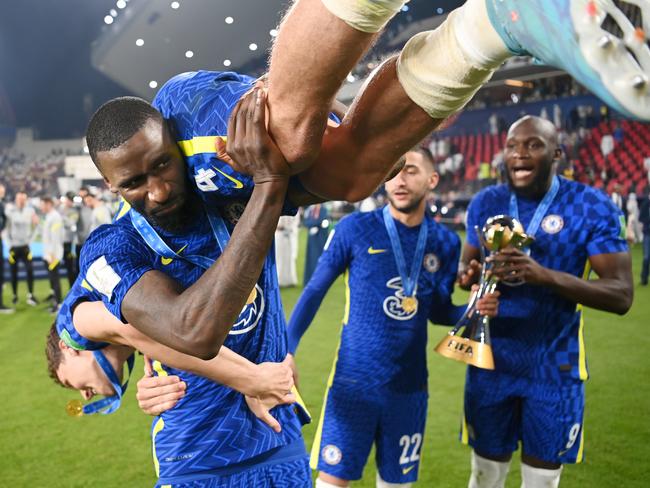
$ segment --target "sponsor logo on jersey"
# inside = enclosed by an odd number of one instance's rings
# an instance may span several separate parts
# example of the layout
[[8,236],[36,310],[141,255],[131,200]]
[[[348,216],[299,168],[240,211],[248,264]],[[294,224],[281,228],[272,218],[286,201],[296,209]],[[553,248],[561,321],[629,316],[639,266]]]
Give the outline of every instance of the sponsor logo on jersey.
[[541,225],[542,229],[548,234],[555,234],[561,231],[564,225],[564,221],[562,217],[558,215],[552,214],[554,215],[549,215],[544,218]]
[[243,308],[237,320],[230,330],[229,335],[239,335],[249,332],[257,326],[264,312],[265,304],[262,288],[256,284],[255,288],[249,297],[249,301]]
[[110,300],[112,299],[112,293],[121,280],[121,278],[108,263],[105,256],[101,256],[90,265],[86,274],[86,281],[96,290],[103,294]]
[[337,446],[329,444],[325,446],[322,450],[322,457],[325,462],[326,463],[333,466],[339,464],[342,458],[342,452]]
[[376,249],[371,246],[372,247],[369,247],[367,252],[371,255],[383,253],[387,251],[386,249]]
[[440,267],[440,261],[436,254],[430,253],[425,255],[423,263],[426,270],[431,273],[434,273],[438,271]]
[[[383,303],[383,309],[385,314],[390,318],[401,321],[411,320],[417,313],[419,306],[417,302],[414,310],[410,312],[406,312],[402,306],[402,301],[405,297],[401,279],[399,276],[389,280],[386,284],[387,289],[395,290],[392,295],[388,296]],[[417,287],[416,289],[416,296],[417,294]]]

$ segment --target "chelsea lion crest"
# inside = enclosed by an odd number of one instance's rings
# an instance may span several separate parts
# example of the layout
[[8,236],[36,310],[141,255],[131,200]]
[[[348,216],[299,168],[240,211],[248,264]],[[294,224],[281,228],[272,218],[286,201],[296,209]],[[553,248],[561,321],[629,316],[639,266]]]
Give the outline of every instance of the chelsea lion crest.
[[430,253],[424,256],[423,264],[426,270],[431,273],[434,273],[438,271],[440,267],[440,261],[436,254]]
[[544,231],[548,234],[555,234],[561,231],[564,225],[564,222],[562,217],[558,215],[547,215],[543,220],[541,226]]

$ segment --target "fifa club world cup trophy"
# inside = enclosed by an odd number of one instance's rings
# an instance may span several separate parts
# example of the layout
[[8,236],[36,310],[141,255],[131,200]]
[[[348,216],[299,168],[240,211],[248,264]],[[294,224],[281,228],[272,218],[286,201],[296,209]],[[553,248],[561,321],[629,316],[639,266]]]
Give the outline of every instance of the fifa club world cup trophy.
[[491,345],[489,326],[489,318],[480,314],[476,306],[479,299],[494,291],[498,281],[490,272],[493,265],[486,257],[508,247],[523,249],[527,247],[532,243],[533,239],[526,234],[520,222],[510,216],[499,215],[489,218],[482,230],[475,226],[480,245],[482,268],[478,290],[472,297],[464,314],[457,324],[437,346],[435,350],[443,356],[481,368],[488,369],[494,369],[494,363]]

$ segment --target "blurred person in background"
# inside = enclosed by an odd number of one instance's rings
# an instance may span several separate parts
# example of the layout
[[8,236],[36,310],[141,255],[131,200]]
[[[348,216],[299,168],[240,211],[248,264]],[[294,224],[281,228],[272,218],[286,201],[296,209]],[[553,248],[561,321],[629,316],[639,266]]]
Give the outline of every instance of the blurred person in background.
[[79,220],[77,226],[76,269],[79,270],[79,261],[81,253],[81,250],[89,235],[92,217],[92,209],[85,203],[85,199],[89,194],[89,189],[86,187],[81,187],[78,192],[80,200],[78,207],[79,211]]
[[303,286],[306,286],[314,271],[325,246],[329,232],[329,212],[325,206],[321,204],[315,204],[306,208],[303,217],[303,225],[308,229],[308,233],[306,253],[303,282]]
[[641,285],[645,286],[648,284],[648,280],[650,267],[650,190],[646,190],[645,198],[643,200],[640,207],[639,216],[639,220],[642,225],[643,233],[643,258],[641,274]]
[[297,256],[297,238],[300,221],[299,215],[293,216],[284,215],[280,217],[275,235],[275,246],[276,262],[279,286],[282,287],[291,287],[296,286],[298,282],[296,266]]
[[636,193],[630,192],[626,203],[627,217],[627,225],[626,234],[628,242],[631,245],[642,241],[642,229],[639,220],[639,208]]
[[6,225],[6,219],[4,201],[6,189],[4,185],[0,182],[0,313],[6,314],[15,312],[12,308],[4,306],[3,298],[4,278],[4,251],[2,237],[3,232]]
[[63,257],[66,270],[67,279],[71,288],[77,276],[76,256],[74,248],[80,216],[80,210],[74,204],[74,193],[68,191],[61,199],[60,213],[63,220],[64,237],[63,242]]
[[620,209],[621,211],[626,212],[626,207],[624,204],[624,198],[622,195],[622,189],[620,184],[615,184],[612,192],[610,196],[612,200],[616,207]]
[[52,292],[52,304],[50,310],[51,314],[57,312],[62,299],[59,272],[60,265],[64,256],[64,226],[63,219],[59,213],[55,208],[54,201],[51,197],[42,197],[40,203],[40,209],[44,216],[42,231],[43,253],[43,260],[47,263],[48,276],[50,285]]
[[15,201],[14,205],[8,207],[6,211],[7,219],[7,237],[9,248],[9,262],[11,270],[11,277],[13,296],[12,301],[15,305],[18,301],[18,263],[22,260],[26,269],[28,294],[27,295],[26,303],[31,306],[36,306],[38,302],[33,293],[34,284],[32,254],[30,248],[30,242],[32,241],[34,230],[38,224],[39,220],[33,208],[27,204],[27,194],[23,191],[18,191],[15,196]]
[[[508,247],[487,258],[493,265],[491,272],[499,281],[499,314],[490,324],[495,370],[487,370],[469,366],[467,370],[461,440],[472,447],[470,488],[488,488],[503,487],[507,478],[512,454],[521,447],[521,474],[524,488],[546,487],[557,488],[564,465],[583,461],[585,385],[588,375],[584,342],[584,306],[623,315],[630,309],[633,297],[631,258],[624,236],[624,222],[621,210],[601,191],[557,176],[556,166],[562,155],[555,128],[550,122],[538,117],[527,116],[513,123],[508,133],[504,150],[508,184],[489,187],[474,196],[468,208],[467,229],[483,228],[489,218],[498,215],[509,215],[518,220],[534,240],[527,252]],[[468,231],[461,258],[459,283],[465,289],[479,278],[481,242],[476,234]],[[588,279],[592,271],[598,275],[598,279]]]
[[112,216],[110,211],[101,198],[92,193],[88,193],[84,198],[84,202],[91,210],[91,216],[90,220],[89,233],[91,233],[100,226],[102,225],[111,223]]
[[610,153],[614,150],[615,143],[614,142],[614,137],[610,134],[604,134],[601,139],[600,147],[603,158],[607,158]]

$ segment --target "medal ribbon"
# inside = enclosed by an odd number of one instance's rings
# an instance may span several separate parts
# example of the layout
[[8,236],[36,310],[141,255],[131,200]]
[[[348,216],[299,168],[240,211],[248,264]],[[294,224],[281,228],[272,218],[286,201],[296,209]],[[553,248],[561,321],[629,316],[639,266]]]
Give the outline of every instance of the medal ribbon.
[[[182,259],[202,268],[207,270],[215,261],[215,259],[200,255],[179,255],[169,247],[146,219],[132,208],[130,211],[133,225],[138,232],[152,250],[157,254],[168,259]],[[220,250],[222,254],[231,236],[230,235],[223,219],[215,213],[205,209],[212,230]]]
[[134,361],[134,354],[130,355],[126,362],[127,364],[126,381],[121,385],[117,374],[111,364],[105,356],[99,349],[92,352],[95,359],[115,390],[116,394],[112,396],[101,399],[86,405],[83,408],[83,413],[86,415],[97,413],[108,414],[112,413],[120,407],[122,397],[127,388],[131,373],[133,369]]
[[[536,209],[530,222],[526,230],[526,234],[531,237],[534,237],[541,223],[559,190],[560,184],[559,176],[554,176],[551,186]],[[517,198],[515,193],[511,192],[510,196],[509,211],[510,216],[520,221],[519,216]]]
[[392,248],[399,274],[401,278],[405,296],[410,297],[414,296],[422,264],[427,237],[428,227],[426,217],[423,220],[421,224],[414,256],[413,258],[410,275],[406,275],[406,264],[401,244],[393,218],[390,213],[388,204],[383,210],[383,215],[384,223],[390,239]]

